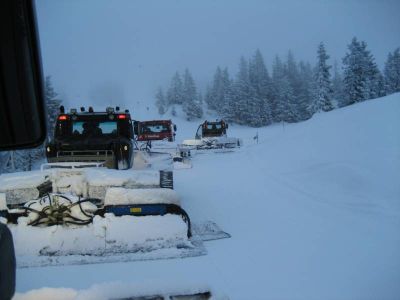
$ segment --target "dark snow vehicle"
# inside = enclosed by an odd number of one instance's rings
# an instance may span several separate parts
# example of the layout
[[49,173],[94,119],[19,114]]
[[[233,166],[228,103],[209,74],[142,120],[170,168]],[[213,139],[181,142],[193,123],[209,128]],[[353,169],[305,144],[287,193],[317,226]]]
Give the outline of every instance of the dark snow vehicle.
[[[215,137],[219,137],[226,136],[226,130],[228,129],[228,125],[224,120],[208,121],[206,120],[203,124],[199,125],[198,129],[196,133],[196,138],[198,139],[202,138]],[[201,136],[200,133],[200,128],[201,130]]]
[[107,168],[122,169],[126,169],[130,168],[133,162],[133,130],[132,121],[128,110],[119,113],[119,107],[114,108],[108,107],[105,112],[94,112],[90,106],[87,112],[83,107],[79,113],[76,109],[71,109],[69,113],[65,113],[64,107],[60,107],[60,113],[57,118],[53,140],[46,145],[46,155],[49,163],[70,162],[96,162],[103,163]]
[[140,121],[135,122],[135,133],[137,136],[137,141],[143,142],[150,141],[158,141],[162,140],[172,142],[175,140],[175,132],[177,129],[175,124],[173,124],[171,120],[153,120],[151,121],[146,121],[138,122]]

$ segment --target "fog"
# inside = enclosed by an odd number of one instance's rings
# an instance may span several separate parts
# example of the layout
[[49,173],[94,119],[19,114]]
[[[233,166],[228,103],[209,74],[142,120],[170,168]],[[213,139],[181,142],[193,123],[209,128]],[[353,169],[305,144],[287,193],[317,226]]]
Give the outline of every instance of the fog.
[[290,48],[297,59],[315,63],[317,43],[323,41],[331,58],[330,62],[341,61],[353,36],[366,41],[378,64],[382,68],[389,52],[400,46],[399,19],[400,1],[347,1],[343,0],[327,1],[308,0],[296,1],[242,1],[222,0],[180,1],[176,0],[152,1],[116,0],[112,1],[96,0],[67,0],[63,1],[37,0],[36,4],[41,41],[44,74],[51,75],[56,90],[66,105],[124,105],[131,107],[135,104],[151,105],[154,101],[155,90],[159,86],[166,88],[174,72],[189,68],[201,90],[211,80],[216,66],[228,67],[231,75],[235,75],[240,56],[250,57],[256,49],[260,49],[269,68],[274,57],[277,53],[284,58]]

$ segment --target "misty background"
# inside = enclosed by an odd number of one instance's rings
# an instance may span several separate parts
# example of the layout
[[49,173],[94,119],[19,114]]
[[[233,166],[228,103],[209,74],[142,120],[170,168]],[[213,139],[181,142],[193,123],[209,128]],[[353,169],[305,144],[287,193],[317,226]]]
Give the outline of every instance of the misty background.
[[155,102],[156,89],[160,86],[166,87],[175,71],[189,68],[201,91],[210,82],[217,66],[228,67],[231,74],[236,74],[240,56],[251,56],[256,49],[260,50],[270,71],[273,58],[278,55],[285,58],[290,48],[297,60],[305,60],[315,65],[318,43],[324,42],[332,65],[336,59],[340,65],[353,36],[366,41],[378,65],[382,69],[388,53],[400,45],[400,36],[398,31],[400,27],[400,1],[391,0],[381,1],[250,1],[213,1],[209,0],[195,1],[144,1],[124,0],[106,1],[102,0],[66,1],[36,0],[44,73],[51,76],[54,87],[66,106],[93,105],[97,106],[120,105],[132,108],[151,105]]

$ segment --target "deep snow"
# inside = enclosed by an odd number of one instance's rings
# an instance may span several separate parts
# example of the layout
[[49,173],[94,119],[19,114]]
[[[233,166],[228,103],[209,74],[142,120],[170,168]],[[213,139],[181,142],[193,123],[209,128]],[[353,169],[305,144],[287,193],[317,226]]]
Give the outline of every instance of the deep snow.
[[[245,146],[236,152],[199,154],[193,158],[193,168],[176,171],[174,183],[182,204],[194,221],[213,220],[233,236],[229,239],[207,242],[208,255],[183,259],[17,269],[17,289],[19,293],[14,299],[29,299],[31,293],[37,298],[50,299],[63,294],[65,299],[102,299],[127,296],[150,290],[156,291],[167,287],[181,289],[206,286],[233,299],[397,299],[400,294],[400,133],[400,93],[380,99],[371,100],[327,113],[316,114],[311,120],[296,124],[276,125],[258,129],[230,125],[228,135],[243,138]],[[183,140],[193,136],[198,125],[177,118],[178,130],[177,139]],[[64,288],[69,290],[35,290],[43,287]],[[258,131],[259,144],[252,139]]]

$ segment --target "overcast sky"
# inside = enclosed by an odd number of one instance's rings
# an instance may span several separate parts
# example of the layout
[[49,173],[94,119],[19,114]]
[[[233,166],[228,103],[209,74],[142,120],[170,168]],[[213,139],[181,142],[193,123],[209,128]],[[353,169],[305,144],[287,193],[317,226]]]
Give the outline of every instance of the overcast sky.
[[400,46],[400,0],[330,0],[256,1],[210,0],[185,1],[181,0],[124,0],[37,0],[38,19],[45,75],[51,75],[56,90],[67,104],[112,104],[153,103],[155,91],[158,86],[166,87],[175,71],[189,68],[201,88],[211,79],[217,65],[229,68],[234,76],[240,56],[250,57],[258,47],[263,54],[269,68],[275,54],[285,57],[290,48],[297,59],[315,63],[316,49],[319,42],[324,41],[332,64],[335,59],[340,62],[352,37],[356,36],[367,43],[379,66],[383,68],[388,52]]

